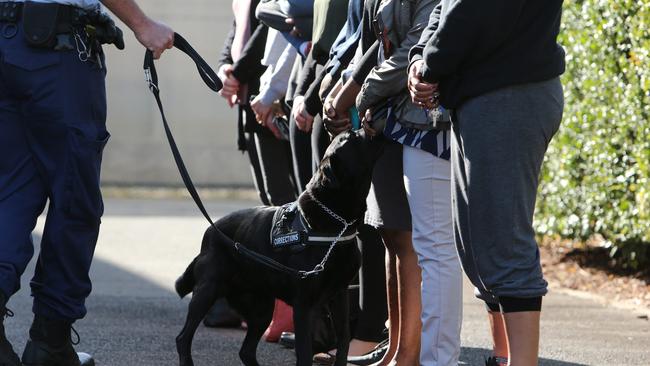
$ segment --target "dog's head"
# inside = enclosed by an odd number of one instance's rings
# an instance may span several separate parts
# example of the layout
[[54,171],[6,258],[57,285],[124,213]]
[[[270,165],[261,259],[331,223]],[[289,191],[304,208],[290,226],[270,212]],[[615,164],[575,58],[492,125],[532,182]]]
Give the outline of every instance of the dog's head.
[[372,138],[366,135],[363,129],[355,132],[350,131],[339,135],[333,140],[326,151],[317,171],[312,178],[307,187],[321,202],[348,221],[360,218],[366,210],[365,200],[370,188],[373,167],[383,150],[383,142],[381,138]]

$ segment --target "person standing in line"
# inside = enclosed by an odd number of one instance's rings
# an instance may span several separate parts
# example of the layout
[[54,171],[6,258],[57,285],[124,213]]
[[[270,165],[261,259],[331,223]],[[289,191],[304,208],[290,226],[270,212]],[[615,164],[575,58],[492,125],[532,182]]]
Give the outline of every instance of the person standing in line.
[[[107,15],[102,13],[99,0],[42,0],[38,2],[0,1],[0,25],[3,32],[0,38],[0,181],[0,335],[0,365],[12,366],[29,365],[56,366],[95,365],[91,355],[75,353],[71,338],[72,324],[86,315],[85,301],[91,291],[89,272],[98,235],[103,208],[100,186],[100,170],[103,150],[110,136],[106,128],[105,62],[100,43],[113,43],[122,46],[121,34]],[[36,268],[31,284],[34,318],[21,361],[6,338],[4,328],[4,317],[14,315],[6,307],[9,298],[19,290],[21,277],[34,253],[31,234],[49,199],[49,205]],[[134,33],[139,42],[159,58],[163,51],[173,46],[174,33],[168,26],[148,18],[133,0],[100,0],[104,5],[121,19]],[[87,25],[106,32],[107,38],[89,36],[85,30]]]
[[540,317],[543,297],[547,292],[547,283],[543,278],[539,252],[532,223],[541,167],[547,147],[560,125],[564,106],[562,86],[559,77],[565,70],[565,54],[557,39],[561,22],[562,0],[499,0],[487,2],[468,0],[442,0],[439,14],[434,13],[420,43],[411,50],[409,87],[413,101],[427,108],[434,108],[439,104],[452,111],[452,197],[455,240],[464,270],[477,289],[478,296],[487,303],[493,334],[495,355],[487,361],[487,365],[535,366],[538,362]]

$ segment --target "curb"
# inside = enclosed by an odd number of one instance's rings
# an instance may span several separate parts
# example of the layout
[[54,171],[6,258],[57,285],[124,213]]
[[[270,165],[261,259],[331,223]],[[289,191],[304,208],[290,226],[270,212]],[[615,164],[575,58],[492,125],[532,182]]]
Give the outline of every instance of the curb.
[[650,317],[650,308],[641,305],[635,304],[633,300],[616,300],[600,295],[585,291],[565,288],[556,283],[549,282],[549,288],[554,292],[588,300],[594,301],[602,305],[618,309],[631,311],[635,313],[634,315],[639,319],[644,319],[647,321]]

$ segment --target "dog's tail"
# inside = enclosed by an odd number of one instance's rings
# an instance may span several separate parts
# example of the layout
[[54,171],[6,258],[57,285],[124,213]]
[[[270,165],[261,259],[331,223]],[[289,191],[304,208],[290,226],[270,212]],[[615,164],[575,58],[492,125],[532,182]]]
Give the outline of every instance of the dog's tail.
[[178,295],[183,298],[191,292],[192,292],[195,284],[194,269],[197,259],[196,257],[189,265],[183,274],[176,280],[175,285],[175,289]]

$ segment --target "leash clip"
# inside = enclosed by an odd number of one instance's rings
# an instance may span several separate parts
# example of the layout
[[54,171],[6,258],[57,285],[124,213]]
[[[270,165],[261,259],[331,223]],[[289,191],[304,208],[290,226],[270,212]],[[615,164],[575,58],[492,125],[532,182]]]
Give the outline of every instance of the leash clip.
[[158,92],[159,90],[158,86],[153,82],[153,80],[151,70],[150,68],[145,68],[144,71],[145,77],[145,81],[148,85],[149,89],[153,92]]

